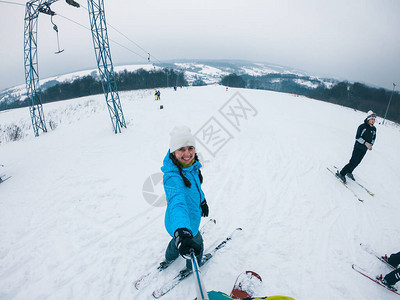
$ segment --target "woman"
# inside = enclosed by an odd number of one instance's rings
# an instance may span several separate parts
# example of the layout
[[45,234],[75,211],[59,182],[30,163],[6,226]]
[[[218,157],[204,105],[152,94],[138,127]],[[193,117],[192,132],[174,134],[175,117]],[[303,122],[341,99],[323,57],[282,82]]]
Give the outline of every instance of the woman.
[[374,126],[376,115],[373,111],[368,111],[366,118],[362,124],[358,128],[356,133],[355,142],[351,158],[348,164],[344,166],[341,172],[337,171],[336,175],[346,184],[346,174],[350,179],[355,180],[352,172],[360,163],[368,150],[372,150],[372,146],[373,146],[376,139],[376,127]]
[[195,139],[188,127],[184,126],[177,126],[172,130],[170,140],[170,148],[163,162],[162,172],[164,173],[163,182],[167,200],[167,207],[165,217],[165,225],[166,229],[172,238],[167,248],[165,256],[166,262],[168,263],[176,259],[180,255],[188,260],[186,262],[187,269],[191,269],[190,252],[193,248],[199,265],[201,265],[203,250],[203,242],[202,237],[199,231],[199,227],[202,216],[208,217],[209,209],[204,194],[201,188],[203,178],[200,170],[201,166],[195,151]]

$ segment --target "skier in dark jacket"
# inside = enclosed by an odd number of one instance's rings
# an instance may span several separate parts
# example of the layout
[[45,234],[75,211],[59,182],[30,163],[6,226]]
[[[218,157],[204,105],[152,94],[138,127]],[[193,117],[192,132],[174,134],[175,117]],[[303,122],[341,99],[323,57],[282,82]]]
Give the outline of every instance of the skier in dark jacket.
[[344,166],[342,170],[337,172],[336,175],[346,184],[346,175],[354,181],[353,171],[360,163],[368,150],[372,150],[376,137],[376,128],[374,125],[376,117],[375,113],[371,111],[368,111],[367,116],[363,123],[358,127],[355,140],[356,139],[351,158],[348,164]]
[[400,282],[400,267],[399,269],[400,261],[400,252],[394,254],[391,254],[389,258],[388,259],[386,255],[383,259],[387,260],[388,264],[392,265],[396,269],[389,273],[384,277],[381,275],[379,279],[383,281],[381,282],[390,288],[396,290],[394,286],[399,280]]

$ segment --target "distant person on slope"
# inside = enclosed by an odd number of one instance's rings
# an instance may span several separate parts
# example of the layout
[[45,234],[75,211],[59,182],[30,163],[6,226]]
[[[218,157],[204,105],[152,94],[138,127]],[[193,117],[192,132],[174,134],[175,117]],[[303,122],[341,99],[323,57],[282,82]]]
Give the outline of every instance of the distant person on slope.
[[395,290],[394,286],[399,280],[400,282],[400,267],[399,269],[400,261],[400,252],[394,254],[391,254],[389,258],[385,255],[384,259],[391,265],[396,269],[389,273],[383,278],[382,274],[378,279],[381,280],[383,284],[384,284],[388,287]]
[[344,166],[341,172],[337,171],[336,175],[346,184],[346,174],[350,179],[354,180],[353,171],[360,163],[368,150],[371,150],[376,138],[376,128],[374,125],[376,117],[375,113],[369,110],[363,124],[358,127],[355,139],[356,139],[351,158],[348,164]]
[[167,201],[167,207],[165,215],[165,225],[167,232],[171,235],[172,239],[168,245],[165,255],[166,263],[173,261],[180,255],[186,259],[186,267],[191,270],[190,250],[193,249],[199,264],[201,266],[203,250],[203,240],[199,230],[200,221],[202,216],[207,217],[209,213],[209,209],[203,192],[201,186],[203,179],[202,175],[200,171],[201,165],[195,150],[195,139],[191,132],[190,128],[183,126],[176,126],[170,134],[170,138],[169,151],[164,159],[162,168],[163,176],[163,183]]

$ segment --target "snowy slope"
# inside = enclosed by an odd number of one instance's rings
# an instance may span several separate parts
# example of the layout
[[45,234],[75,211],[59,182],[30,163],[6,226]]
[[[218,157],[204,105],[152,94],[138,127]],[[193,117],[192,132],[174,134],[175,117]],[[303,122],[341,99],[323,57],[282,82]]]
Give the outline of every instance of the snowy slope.
[[[204,161],[204,188],[210,208],[210,216],[217,219],[217,223],[204,237],[206,250],[215,245],[237,226],[244,229],[201,270],[207,289],[229,292],[237,275],[244,270],[255,270],[265,281],[258,291],[259,296],[282,294],[300,299],[397,299],[395,295],[376,285],[352,270],[351,264],[356,263],[376,273],[389,271],[383,264],[360,248],[359,243],[371,244],[379,253],[399,252],[398,196],[400,192],[400,129],[391,123],[384,126],[377,124],[377,142],[353,175],[377,194],[373,198],[358,188],[354,189],[366,200],[362,204],[325,169],[331,163],[341,167],[348,161],[352,150],[356,128],[364,120],[364,113],[334,105],[291,95],[258,90],[226,89],[220,85],[199,88],[161,89],[161,101],[154,102],[153,90],[119,93],[128,127],[120,134],[114,135],[103,95],[43,105],[47,121],[57,124],[56,128],[37,138],[33,137],[28,108],[0,112],[1,139],[0,150],[0,173],[14,176],[0,185],[0,299],[151,299],[152,290],[165,279],[170,278],[185,264],[180,260],[147,288],[136,292],[131,283],[159,261],[170,238],[163,227],[164,207],[153,207],[142,195],[143,184],[150,175],[158,173],[167,150],[170,129],[177,124],[187,124],[196,132],[211,124],[220,124],[226,133],[226,144],[218,149],[204,140],[197,148]],[[162,299],[194,299],[195,291],[192,279],[187,279]],[[3,129],[13,123],[23,127],[24,137],[16,142],[9,142]],[[235,100],[241,102],[247,110],[235,111],[238,123],[230,123],[224,116]],[[161,189],[157,186],[154,193],[160,193]]]

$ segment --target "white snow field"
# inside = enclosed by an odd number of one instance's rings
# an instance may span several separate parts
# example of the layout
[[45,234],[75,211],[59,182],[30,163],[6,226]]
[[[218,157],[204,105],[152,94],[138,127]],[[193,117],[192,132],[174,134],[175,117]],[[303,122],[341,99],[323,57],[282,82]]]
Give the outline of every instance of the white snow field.
[[[399,217],[400,173],[400,127],[390,121],[380,126],[381,118],[376,119],[377,141],[354,172],[355,178],[376,194],[372,197],[352,182],[348,183],[365,202],[360,201],[327,170],[327,166],[335,165],[341,168],[349,161],[357,128],[365,118],[366,113],[302,97],[268,91],[227,88],[215,86],[161,89],[161,101],[154,101],[154,89],[119,93],[127,126],[120,134],[114,134],[103,95],[94,96],[43,105],[46,121],[56,125],[55,129],[34,138],[28,108],[0,112],[1,139],[0,150],[0,173],[13,176],[0,185],[0,299],[152,299],[151,292],[177,273],[185,265],[182,257],[138,292],[132,285],[133,281],[156,266],[161,260],[170,238],[164,227],[165,206],[152,206],[143,194],[143,185],[148,177],[159,172],[168,148],[170,130],[176,125],[189,125],[198,139],[197,150],[203,161],[204,190],[210,209],[210,216],[218,221],[204,235],[205,249],[211,249],[237,227],[244,228],[200,270],[207,290],[217,290],[229,293],[238,274],[246,270],[252,270],[262,275],[263,283],[257,290],[257,296],[287,295],[298,299],[399,299],[395,295],[352,270],[353,262],[374,274],[390,272],[387,267],[360,247],[360,243],[368,244],[382,255],[400,251]],[[196,295],[193,278],[188,278],[161,299],[194,299]],[[11,142],[6,128],[13,124],[22,128],[22,139]],[[162,187],[160,183],[154,187],[154,196],[162,195]]]

